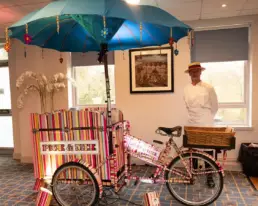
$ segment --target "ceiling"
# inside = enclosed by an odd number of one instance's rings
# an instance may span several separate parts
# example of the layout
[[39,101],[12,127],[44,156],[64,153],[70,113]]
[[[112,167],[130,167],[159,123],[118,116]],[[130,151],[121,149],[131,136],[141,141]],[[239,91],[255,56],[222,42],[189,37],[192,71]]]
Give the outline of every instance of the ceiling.
[[[141,4],[146,4],[155,5],[169,12],[175,16],[179,19],[183,21],[189,21],[193,20],[206,19],[228,17],[246,15],[251,15],[258,14],[258,0],[141,0]],[[0,0],[0,37],[4,37],[4,29],[8,26],[15,22],[27,14],[48,4],[52,0]],[[223,8],[221,4],[226,4],[227,6]]]
[[[221,18],[237,16],[246,15],[251,15],[258,14],[258,0],[140,0],[144,4],[151,2],[152,5],[157,5],[161,8],[169,12],[175,16],[179,19],[183,21],[188,21],[204,19]],[[227,6],[223,8],[222,5],[226,4]]]

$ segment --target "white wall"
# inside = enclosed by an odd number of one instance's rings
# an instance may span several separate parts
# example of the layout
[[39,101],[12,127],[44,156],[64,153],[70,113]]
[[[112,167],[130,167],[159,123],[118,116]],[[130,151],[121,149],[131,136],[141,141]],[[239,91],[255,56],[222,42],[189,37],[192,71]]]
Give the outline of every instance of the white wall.
[[[39,72],[44,74],[47,76],[51,76],[56,73],[60,72],[65,73],[67,72],[67,53],[61,54],[64,60],[62,64],[59,62],[60,54],[59,52],[52,50],[44,50],[43,57],[42,59],[42,50],[35,46],[27,46],[27,58],[24,57],[24,45],[20,41],[16,40],[12,40],[12,49],[9,55],[9,69],[10,73],[11,93],[12,110],[13,116],[14,150],[14,158],[19,159],[23,162],[32,162],[32,135],[30,125],[30,113],[40,112],[40,108],[41,110],[39,97],[37,93],[30,94],[25,98],[24,105],[24,109],[18,109],[16,105],[19,92],[16,88],[16,80],[23,72],[28,71]],[[67,89],[66,89],[59,93],[55,97],[54,109],[68,108],[68,96]]]
[[[178,47],[180,54],[174,57],[174,93],[141,94],[130,94],[129,59],[129,55],[127,51],[124,55],[125,59],[123,59],[123,52],[116,52],[115,59],[116,65],[116,75],[115,79],[116,85],[116,106],[123,111],[125,118],[131,122],[132,131],[132,135],[139,137],[146,141],[151,142],[155,139],[160,140],[167,140],[167,137],[162,137],[154,133],[158,126],[171,127],[184,124],[187,116],[186,111],[183,106],[184,105],[183,96],[182,96],[184,87],[188,82],[188,76],[183,72],[187,67],[190,60],[189,50],[186,37],[179,43]],[[177,143],[181,143],[180,139],[177,139]]]
[[[166,126],[171,127],[179,125],[183,126],[186,122],[186,111],[183,100],[183,88],[190,80],[189,76],[184,73],[184,71],[190,62],[190,55],[187,38],[180,40],[178,47],[180,54],[175,57],[174,76],[174,80],[175,92],[166,94],[130,94],[129,69],[129,64],[128,51],[124,56],[127,57],[123,61],[123,52],[116,52],[115,58],[116,66],[116,99],[117,107],[123,111],[126,119],[130,120],[132,127],[132,134],[140,137],[144,140],[151,142],[155,139],[162,139],[166,140],[166,137],[161,137],[155,134],[155,131],[158,126]],[[190,22],[186,22],[191,26],[198,29],[210,27],[235,25],[248,23],[252,23],[251,36],[251,48],[250,55],[253,73],[252,96],[253,111],[252,112],[252,121],[253,127],[251,131],[237,131],[236,138],[236,149],[228,152],[227,157],[227,167],[240,168],[236,163],[240,144],[244,142],[258,142],[258,90],[258,59],[253,58],[258,55],[258,17],[241,17],[239,18],[230,18],[218,20],[213,20]],[[182,144],[182,137],[176,140],[180,147]]]

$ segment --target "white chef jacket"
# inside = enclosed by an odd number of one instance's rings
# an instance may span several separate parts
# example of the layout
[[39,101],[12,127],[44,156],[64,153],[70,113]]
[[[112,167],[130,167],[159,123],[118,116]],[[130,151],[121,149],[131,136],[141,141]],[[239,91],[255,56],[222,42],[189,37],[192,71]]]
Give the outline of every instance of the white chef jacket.
[[218,102],[216,93],[213,87],[210,85],[201,81],[195,85],[191,84],[188,84],[184,89],[184,99],[188,113],[188,124],[192,126],[212,126],[214,122],[214,117],[216,114],[218,110]]

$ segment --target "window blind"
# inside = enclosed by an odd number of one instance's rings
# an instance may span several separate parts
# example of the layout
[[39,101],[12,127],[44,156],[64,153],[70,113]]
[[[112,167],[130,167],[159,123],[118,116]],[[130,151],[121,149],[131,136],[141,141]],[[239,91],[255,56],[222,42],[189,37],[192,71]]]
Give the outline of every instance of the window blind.
[[[88,66],[99,65],[98,58],[98,52],[87,52],[83,54],[81,53],[73,52],[72,54],[71,52],[72,66]],[[108,64],[114,64],[114,52],[112,51],[113,52],[108,52]]]
[[195,38],[195,42],[191,52],[191,61],[204,62],[214,62],[231,61],[248,60],[249,43],[248,39],[248,33],[249,27],[240,27],[242,28],[221,29],[217,30],[197,31],[194,34]]

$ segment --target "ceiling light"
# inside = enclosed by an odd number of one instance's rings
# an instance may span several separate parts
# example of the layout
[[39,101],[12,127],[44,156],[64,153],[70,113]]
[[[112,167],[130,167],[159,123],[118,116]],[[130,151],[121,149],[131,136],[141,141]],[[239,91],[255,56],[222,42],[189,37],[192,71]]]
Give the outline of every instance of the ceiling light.
[[227,5],[226,4],[222,4],[222,6],[224,9]]
[[135,5],[140,3],[140,0],[126,0],[126,2],[130,4],[134,4]]

